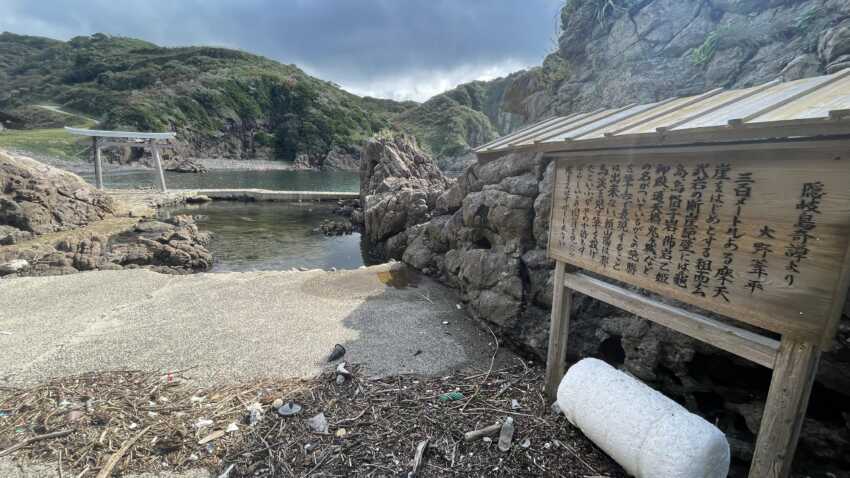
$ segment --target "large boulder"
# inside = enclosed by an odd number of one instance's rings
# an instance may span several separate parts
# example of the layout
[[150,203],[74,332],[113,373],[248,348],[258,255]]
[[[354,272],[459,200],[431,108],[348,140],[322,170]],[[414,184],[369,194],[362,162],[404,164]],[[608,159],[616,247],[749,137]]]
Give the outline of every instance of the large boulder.
[[364,217],[364,234],[372,254],[378,258],[387,259],[391,258],[400,259],[408,243],[406,229],[430,220],[439,198],[454,181],[444,176],[430,157],[420,150],[413,138],[398,135],[372,139],[364,146],[360,163],[360,194]]
[[105,218],[113,213],[114,205],[111,198],[91,186],[77,175],[39,162],[23,156],[13,156],[0,151],[0,223],[4,236],[0,238],[1,242],[6,236],[19,235],[19,232],[12,232],[10,228],[34,234],[39,234],[76,228]]

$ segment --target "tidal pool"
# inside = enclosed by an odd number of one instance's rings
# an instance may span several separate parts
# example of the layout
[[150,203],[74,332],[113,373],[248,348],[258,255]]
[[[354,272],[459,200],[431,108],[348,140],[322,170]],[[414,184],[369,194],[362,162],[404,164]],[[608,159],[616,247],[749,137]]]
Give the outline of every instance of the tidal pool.
[[208,248],[215,258],[213,272],[271,270],[287,270],[292,268],[355,269],[365,264],[364,255],[361,251],[361,238],[359,233],[342,236],[327,236],[313,230],[324,220],[330,218],[341,219],[332,213],[334,204],[307,203],[242,202],[218,201],[204,205],[180,207],[161,211],[162,215],[185,214],[198,216],[197,223],[201,230],[211,231],[214,236]]

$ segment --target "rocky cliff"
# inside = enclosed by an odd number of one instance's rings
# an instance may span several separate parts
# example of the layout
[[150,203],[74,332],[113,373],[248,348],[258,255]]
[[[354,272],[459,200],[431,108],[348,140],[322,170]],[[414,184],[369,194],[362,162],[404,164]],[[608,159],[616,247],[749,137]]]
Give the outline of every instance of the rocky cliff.
[[557,51],[551,54],[544,65],[517,77],[507,91],[503,109],[532,121],[551,115],[638,102],[650,102],[673,96],[693,95],[717,87],[746,87],[779,78],[788,80],[828,73],[850,66],[850,2],[839,0],[570,0],[562,10],[562,33]]
[[[571,0],[563,10],[563,32],[559,48],[541,67],[515,76],[503,96],[502,108],[531,120],[551,115],[701,92],[716,87],[743,87],[781,77],[789,80],[844,68],[850,57],[850,3],[845,1],[597,0]],[[546,257],[552,166],[542,155],[513,154],[485,163],[475,163],[437,199],[431,220],[408,228],[403,261],[459,289],[468,311],[517,347],[543,360],[548,337],[552,263]],[[572,360],[587,356],[601,357],[659,388],[694,411],[717,423],[727,433],[737,461],[734,476],[740,476],[751,454],[770,377],[768,370],[585,297],[578,297],[574,302],[569,349]],[[832,350],[823,357],[802,436],[795,467],[810,476],[844,476],[850,466],[850,323],[846,316]]]
[[400,259],[408,243],[408,229],[429,220],[437,204],[437,198],[454,182],[442,174],[430,157],[421,151],[412,137],[401,135],[388,135],[370,140],[363,148],[360,165],[360,203],[363,208],[364,234],[372,256],[381,259]]
[[[446,93],[448,98],[473,97],[480,101],[459,102],[487,119],[474,130],[506,134],[524,124],[551,116],[606,107],[622,106],[634,102],[650,102],[674,96],[694,95],[717,87],[735,88],[751,86],[778,78],[789,80],[833,72],[850,66],[850,2],[843,0],[568,0],[562,10],[559,46],[540,66],[489,82],[473,82]],[[432,137],[456,139],[442,142],[453,145],[450,151],[433,150],[442,168],[455,169],[471,164],[470,148],[485,142],[486,134],[470,135],[468,124],[456,124]],[[414,124],[426,122],[428,102],[404,114],[415,119]],[[433,124],[452,125],[447,119],[431,120]]]

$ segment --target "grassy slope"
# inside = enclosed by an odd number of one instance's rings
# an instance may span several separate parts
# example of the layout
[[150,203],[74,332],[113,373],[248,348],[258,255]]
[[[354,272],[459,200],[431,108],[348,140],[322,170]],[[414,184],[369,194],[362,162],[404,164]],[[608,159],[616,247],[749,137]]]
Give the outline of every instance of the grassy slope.
[[90,37],[77,37],[67,42],[3,33],[0,37],[0,82],[10,86],[0,93],[0,110],[11,114],[31,105],[49,103],[98,119],[102,127],[116,129],[175,130],[198,151],[214,147],[224,133],[240,132],[243,146],[254,143],[275,147],[282,159],[292,159],[297,154],[325,154],[332,146],[351,147],[388,125],[391,117],[411,106],[388,101],[364,99],[348,93],[330,83],[311,77],[293,65],[284,65],[262,57],[228,49],[199,47],[164,48],[139,40],[97,34]]
[[91,119],[67,112],[51,110],[42,106],[29,106],[12,110],[13,116],[33,127],[26,129],[8,129],[0,130],[0,149],[22,151],[27,152],[39,157],[43,156],[70,161],[78,160],[89,154],[87,150],[89,140],[71,135],[64,131],[63,126],[72,126],[90,128],[95,126],[96,122]]
[[[5,33],[0,35],[0,82],[11,86],[0,92],[0,111],[24,118],[32,126],[55,128],[70,118],[43,117],[47,112],[32,105],[51,104],[98,120],[105,129],[174,130],[200,155],[230,141],[230,150],[251,151],[256,147],[271,146],[279,159],[291,159],[302,153],[321,155],[335,146],[351,149],[376,132],[390,126],[416,136],[422,146],[439,160],[462,156],[472,148],[508,132],[515,124],[503,122],[505,93],[513,82],[511,78],[463,84],[421,104],[359,97],[343,91],[331,83],[312,78],[293,65],[286,65],[239,51],[206,47],[164,48],[139,40],[101,35],[74,38],[68,42]],[[60,146],[63,135],[54,130],[0,138],[0,145],[61,151],[64,158],[73,148]]]

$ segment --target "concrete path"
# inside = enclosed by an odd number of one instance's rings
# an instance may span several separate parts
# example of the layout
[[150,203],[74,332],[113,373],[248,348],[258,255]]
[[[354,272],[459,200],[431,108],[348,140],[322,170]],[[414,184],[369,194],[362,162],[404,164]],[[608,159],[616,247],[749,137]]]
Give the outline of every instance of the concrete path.
[[420,373],[433,374],[470,365],[486,369],[493,349],[490,332],[478,330],[456,305],[458,301],[451,290],[421,276],[408,276],[397,263],[351,271],[267,272],[230,273],[169,276],[143,270],[106,271],[60,276],[0,280],[0,384],[26,384],[49,377],[108,369],[158,369],[164,371],[196,367],[190,374],[199,384],[244,381],[256,377],[313,376],[325,366],[325,357],[337,342],[348,348],[347,361],[364,364],[372,374]]

